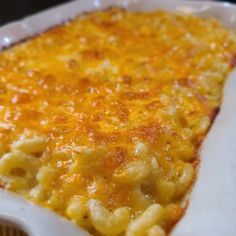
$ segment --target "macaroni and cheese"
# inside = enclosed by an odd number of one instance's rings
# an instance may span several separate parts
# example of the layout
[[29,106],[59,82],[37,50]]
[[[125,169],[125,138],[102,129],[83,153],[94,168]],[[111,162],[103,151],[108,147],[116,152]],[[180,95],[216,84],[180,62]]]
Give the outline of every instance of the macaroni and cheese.
[[48,208],[62,215],[89,231],[93,235],[118,236],[166,236],[184,212],[187,203],[183,200],[194,181],[198,164],[198,150],[221,105],[222,89],[227,76],[236,63],[236,34],[222,27],[216,20],[160,11],[143,13],[139,12],[130,12],[120,9],[111,9],[83,15],[68,23],[53,28],[25,42],[19,44],[0,53],[0,186],[14,192],[40,205]]

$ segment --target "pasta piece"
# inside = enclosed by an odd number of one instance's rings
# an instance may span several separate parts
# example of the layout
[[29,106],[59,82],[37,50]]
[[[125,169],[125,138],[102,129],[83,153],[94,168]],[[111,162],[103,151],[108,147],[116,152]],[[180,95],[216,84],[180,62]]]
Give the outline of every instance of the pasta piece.
[[100,159],[104,156],[106,152],[105,148],[101,147],[97,147],[95,151],[93,148],[82,146],[78,147],[74,148],[73,149],[72,157],[74,161],[80,165],[81,167],[84,166],[89,165],[92,163],[94,163]]
[[66,209],[67,202],[65,202],[65,200],[62,195],[58,192],[57,191],[53,191],[50,196],[50,197],[47,202],[47,204],[51,205],[53,210],[58,211],[64,211],[65,207]]
[[42,167],[41,167],[37,173],[36,178],[37,182],[38,180],[38,185],[31,190],[29,194],[34,200],[39,201],[45,201],[49,199],[49,193],[51,192],[51,188],[50,188],[53,182],[53,178],[55,171],[55,170],[50,167],[46,166]]
[[140,161],[141,162],[134,162],[127,165],[127,166],[117,173],[114,173],[113,177],[115,181],[119,182],[120,183],[126,183],[136,185],[140,183],[148,176],[150,172],[150,168],[148,164]]
[[170,204],[165,207],[165,208],[161,226],[164,228],[169,228],[175,224],[178,220],[179,219],[180,219],[184,212],[184,208],[177,204]]
[[21,152],[11,152],[11,153],[4,154],[0,160],[0,176],[4,176],[7,177],[7,182],[8,187],[6,188],[15,189],[25,189],[30,187],[34,182],[35,176],[36,174],[38,161],[37,160],[34,156]]
[[43,137],[32,137],[34,138],[30,138],[22,140],[17,141],[12,144],[12,150],[14,151],[16,150],[31,154],[42,153],[44,150],[45,152],[46,144],[46,139]]
[[157,225],[153,226],[149,229],[148,234],[148,236],[165,236],[166,235],[164,230],[159,226]]
[[164,180],[158,180],[156,184],[157,190],[157,194],[158,202],[161,204],[167,204],[171,202],[174,196],[176,188],[176,184],[172,182]]
[[136,207],[134,208],[139,210],[142,211],[152,204],[153,202],[153,200],[151,196],[147,194],[144,194],[141,189],[140,186],[135,186],[133,191],[132,192],[132,196],[134,200],[133,203],[134,201],[133,205]]
[[103,207],[101,202],[97,200],[91,199],[93,200],[89,200],[88,204],[89,210],[89,214],[92,224],[97,231],[104,235],[117,235],[125,231],[130,220],[130,213],[128,208],[126,207],[119,208],[117,209],[112,213],[109,212]]
[[139,143],[136,143],[135,147],[134,154],[138,156],[141,156],[147,153],[148,147],[147,149],[147,145],[142,142],[137,142]]
[[2,143],[0,141],[0,159],[1,157],[4,153],[5,151]]
[[181,159],[182,160],[186,162],[188,162],[195,158],[194,154],[195,154],[194,146],[193,148],[190,143],[186,143],[188,144],[183,144],[182,143],[181,148],[178,152],[179,155]]
[[66,213],[68,217],[76,223],[82,226],[88,225],[87,224],[88,222],[87,217],[88,215],[87,202],[85,198],[81,196],[74,196],[71,200],[66,210]]
[[153,158],[151,158],[150,166],[151,168],[151,175],[155,178],[157,178],[158,177],[160,173],[160,169],[156,159],[154,156]]
[[206,132],[210,125],[211,120],[210,119],[210,118],[206,116],[202,118],[201,118],[195,126],[194,129],[194,133],[197,134],[202,134]]
[[45,186],[46,186],[50,185],[53,179],[54,173],[55,173],[55,169],[52,168],[48,166],[45,166],[40,169],[39,170],[37,174],[37,181],[41,184]]
[[142,213],[142,215],[132,221],[129,225],[127,231],[127,236],[141,236],[145,235],[145,232],[151,227],[157,224],[158,224],[161,219],[163,212],[163,211],[162,207],[158,204],[154,204],[150,206]]
[[95,150],[91,147],[87,146],[77,146],[73,148],[73,151],[76,153],[87,155],[89,155],[93,153],[94,151]]
[[193,164],[188,163],[184,163],[184,167],[183,167],[181,175],[178,180],[176,184],[176,189],[175,196],[178,197],[182,196],[184,194],[187,189],[191,184],[194,178],[194,169],[192,165]]
[[43,186],[39,184],[40,185],[38,185],[32,189],[31,190],[29,194],[30,198],[34,199],[35,201],[40,202],[48,200],[49,196],[48,190],[43,187]]

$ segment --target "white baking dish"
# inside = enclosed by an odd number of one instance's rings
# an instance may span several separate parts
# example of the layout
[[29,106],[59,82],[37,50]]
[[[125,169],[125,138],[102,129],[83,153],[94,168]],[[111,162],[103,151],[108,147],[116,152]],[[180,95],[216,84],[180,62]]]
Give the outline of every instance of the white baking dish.
[[[196,183],[193,189],[187,211],[185,215],[173,231],[172,236],[236,236],[236,123],[236,73],[232,73],[226,84],[223,106],[214,124],[203,145],[200,153],[201,159],[201,163]],[[188,1],[166,0],[78,0],[46,11],[17,22],[12,23],[0,28],[0,48],[6,47],[43,31],[55,25],[72,18],[82,13],[112,6],[117,5],[124,7],[130,10],[146,11],[158,9],[162,9],[187,13],[193,13],[205,17],[213,17],[219,20],[227,27],[236,30],[236,6],[226,3]],[[0,190],[0,219],[17,225],[23,229],[31,236],[77,236],[88,235],[84,231],[75,226],[64,219],[47,210],[37,206],[3,190]]]

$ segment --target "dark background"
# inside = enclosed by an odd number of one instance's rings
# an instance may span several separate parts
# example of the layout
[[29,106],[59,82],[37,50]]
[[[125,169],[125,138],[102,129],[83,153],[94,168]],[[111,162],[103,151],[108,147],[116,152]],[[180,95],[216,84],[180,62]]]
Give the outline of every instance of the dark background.
[[68,2],[71,0],[0,0],[0,25],[4,24],[11,21],[19,19],[23,17],[37,12],[56,5],[59,4]]
[[[69,0],[0,0],[0,25],[4,24],[11,21],[19,19],[23,17],[34,13],[56,5],[62,3],[69,2]],[[236,2],[236,0],[231,0],[231,2]]]

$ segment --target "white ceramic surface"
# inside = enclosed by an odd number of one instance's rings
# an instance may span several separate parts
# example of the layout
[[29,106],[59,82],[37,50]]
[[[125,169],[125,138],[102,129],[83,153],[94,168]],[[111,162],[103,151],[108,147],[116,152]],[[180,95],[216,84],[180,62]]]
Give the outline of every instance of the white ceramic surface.
[[67,220],[53,213],[46,209],[41,208],[32,203],[26,201],[22,199],[11,193],[9,193],[3,190],[0,190],[0,219],[8,223],[12,223],[17,225],[31,236],[84,236],[89,235],[85,231],[80,229],[76,226],[72,224]]
[[[201,159],[201,163],[197,180],[192,192],[188,209],[185,215],[173,231],[172,236],[236,236],[236,123],[236,71],[230,77],[226,84],[223,106],[208,136],[203,145],[200,153]],[[227,27],[236,30],[236,6],[226,3],[188,1],[168,0],[77,0],[50,10],[43,12],[14,23],[12,23],[0,28],[0,48],[13,44],[43,31],[55,25],[72,18],[84,12],[116,5],[124,7],[130,10],[147,11],[158,9],[162,9],[187,13],[193,13],[205,17],[213,17],[219,20]],[[16,224],[21,227],[32,236],[81,236],[87,234],[67,221],[45,209],[39,207],[3,190],[0,190],[0,219],[9,221]]]

